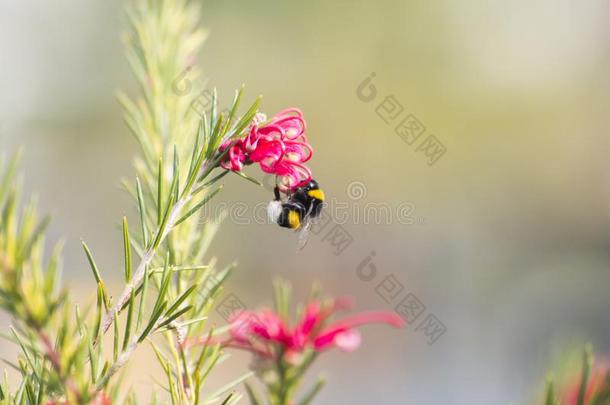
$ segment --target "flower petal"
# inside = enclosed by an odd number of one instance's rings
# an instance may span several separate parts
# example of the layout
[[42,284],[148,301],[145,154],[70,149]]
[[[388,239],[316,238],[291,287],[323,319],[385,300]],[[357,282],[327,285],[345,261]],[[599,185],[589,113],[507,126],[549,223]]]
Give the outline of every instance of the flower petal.
[[343,351],[347,352],[351,352],[356,350],[360,346],[361,342],[361,335],[357,331],[351,330],[347,330],[337,334],[334,339],[334,343],[336,347]]
[[274,164],[265,164],[272,168],[275,163],[281,159],[284,154],[284,146],[281,141],[275,140],[259,139],[257,147],[254,151],[249,154],[250,160],[253,162],[258,162],[265,161],[271,159]]
[[331,345],[337,335],[354,328],[368,324],[375,323],[384,323],[396,327],[403,327],[406,323],[402,317],[393,312],[364,312],[333,323],[330,327],[320,333],[314,340],[314,347],[318,350],[323,350]]
[[313,149],[309,144],[305,142],[289,141],[284,141],[284,147],[286,159],[292,162],[298,163],[302,163],[306,162],[311,159],[313,153]]
[[280,177],[280,182],[279,187],[284,192],[292,191],[296,188],[304,185],[311,181],[312,177],[310,169],[303,165],[298,163],[289,162],[285,160],[281,160],[275,167],[275,174]]
[[304,133],[306,129],[306,124],[302,117],[302,112],[298,109],[294,108],[290,108],[277,113],[271,120],[270,125],[272,125],[280,127],[285,137],[292,140],[296,139]]

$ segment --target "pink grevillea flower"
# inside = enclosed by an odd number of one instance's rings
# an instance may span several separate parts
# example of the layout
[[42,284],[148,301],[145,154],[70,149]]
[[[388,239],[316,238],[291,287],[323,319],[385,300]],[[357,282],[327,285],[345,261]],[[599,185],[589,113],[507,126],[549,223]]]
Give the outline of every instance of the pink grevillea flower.
[[[104,393],[100,393],[94,398],[90,404],[95,405],[112,405],[112,402],[110,398]],[[60,401],[51,400],[51,401],[46,402],[45,405],[69,405],[69,402],[64,400]]]
[[296,326],[291,328],[278,314],[268,309],[257,312],[243,310],[230,319],[230,337],[221,343],[225,346],[247,350],[263,358],[276,358],[279,352],[284,355],[287,360],[298,358],[304,351],[312,349],[316,352],[321,352],[335,347],[343,351],[350,352],[356,350],[360,345],[361,341],[360,336],[356,328],[370,323],[381,323],[396,327],[402,327],[406,324],[402,317],[393,312],[365,312],[350,316],[334,322],[328,322],[331,315],[340,310],[351,306],[350,302],[344,298],[325,303],[315,300],[308,304],[300,320]]
[[258,163],[263,172],[277,175],[280,179],[280,188],[284,191],[291,190],[309,182],[312,177],[310,169],[304,164],[312,157],[313,151],[305,135],[306,124],[299,109],[291,108],[282,111],[267,121],[259,118],[254,120],[247,135],[243,138],[227,140],[221,147],[220,152],[230,149],[221,164],[224,169],[240,172],[246,164]]
[[[606,378],[610,370],[610,364],[604,362],[597,365],[592,368],[588,380],[584,398],[584,404],[590,404],[597,396],[603,392],[606,385]],[[577,405],[582,381],[582,376],[578,375],[568,385],[562,396],[563,398],[562,405]]]

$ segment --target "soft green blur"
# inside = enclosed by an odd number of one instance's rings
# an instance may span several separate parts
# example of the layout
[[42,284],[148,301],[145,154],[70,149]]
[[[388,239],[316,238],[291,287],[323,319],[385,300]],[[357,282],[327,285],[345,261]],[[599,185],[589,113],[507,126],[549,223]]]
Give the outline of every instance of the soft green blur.
[[[241,83],[246,83],[246,99],[263,94],[262,109],[269,114],[294,105],[303,110],[315,153],[310,165],[330,200],[347,216],[343,227],[354,240],[339,256],[326,236],[333,224],[312,235],[306,249],[297,254],[297,236],[276,226],[228,219],[213,247],[221,264],[237,259],[240,267],[226,289],[252,308],[271,303],[271,278],[279,275],[293,282],[302,298],[316,279],[329,294],[354,296],[358,309],[393,309],[409,291],[427,307],[414,324],[401,331],[372,326],[363,331],[363,348],[351,355],[335,352],[325,355],[313,371],[326,370],[330,379],[318,403],[427,403],[486,404],[527,403],[537,394],[547,369],[562,350],[591,340],[598,351],[610,350],[609,294],[610,198],[608,115],[610,52],[607,3],[600,1],[379,1],[244,2],[211,0],[204,2],[204,22],[211,33],[200,60],[210,86],[217,86],[226,101]],[[119,187],[119,178],[133,175],[130,161],[137,147],[124,124],[113,92],[118,88],[137,90],[121,51],[122,3],[81,0],[19,2],[0,0],[0,150],[12,151],[19,145],[25,146],[26,187],[38,194],[42,209],[54,214],[51,237],[66,237],[66,281],[83,292],[94,287],[78,242],[83,237],[94,250],[105,275],[120,281],[121,241],[117,225],[123,214],[132,212],[130,199]],[[230,175],[220,202],[239,202],[250,211],[273,197],[271,191]],[[394,133],[395,125],[408,114],[414,114],[427,130],[412,147]],[[375,111],[385,96],[394,96],[405,108],[399,119],[388,126]],[[446,153],[431,167],[417,145],[432,133],[446,146]],[[448,328],[432,346],[418,326],[431,313]],[[219,383],[246,370],[246,356],[236,355],[214,378]],[[405,288],[387,303],[375,289],[390,274]],[[388,206],[394,216],[390,223],[364,224],[365,210]],[[360,100],[355,90],[373,72],[377,96],[371,103]],[[157,372],[144,355],[140,364],[131,366],[138,384]],[[357,268],[378,271],[370,282],[358,277]],[[408,207],[408,220],[398,221],[395,216],[399,207]],[[253,166],[247,173],[262,180],[262,173]],[[12,355],[9,345],[0,354]]]

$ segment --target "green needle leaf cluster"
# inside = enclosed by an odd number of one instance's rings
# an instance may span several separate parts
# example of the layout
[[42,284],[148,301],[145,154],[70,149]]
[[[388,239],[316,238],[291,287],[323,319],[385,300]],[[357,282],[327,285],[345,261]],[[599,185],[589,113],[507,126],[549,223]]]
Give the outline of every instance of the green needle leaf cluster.
[[[206,35],[199,27],[200,10],[196,2],[184,0],[142,0],[133,2],[126,14],[129,28],[125,36],[126,55],[140,87],[139,95],[133,97],[118,93],[126,124],[139,143],[141,150],[134,163],[136,174],[134,181],[123,180],[123,184],[133,198],[135,211],[121,219],[123,269],[102,269],[97,264],[94,247],[83,241],[83,264],[89,267],[93,276],[92,304],[81,310],[60,286],[61,244],[57,245],[48,259],[44,258],[44,234],[49,222],[47,218],[39,218],[34,200],[21,208],[20,182],[16,178],[18,157],[0,164],[0,307],[13,317],[12,328],[4,337],[21,349],[17,360],[6,359],[6,363],[21,374],[21,383],[12,391],[6,378],[0,382],[0,404],[36,404],[48,402],[77,404],[100,403],[108,399],[116,403],[139,403],[132,391],[123,387],[123,368],[141,346],[151,346],[168,381],[161,383],[161,396],[153,396],[152,403],[192,404],[235,403],[241,396],[232,390],[249,376],[239,376],[218,390],[207,392],[204,385],[213,369],[227,358],[219,345],[189,346],[186,342],[215,334],[207,318],[215,300],[234,265],[217,268],[217,260],[207,252],[219,222],[202,222],[197,213],[223,189],[219,182],[228,172],[218,167],[225,154],[218,150],[224,142],[243,136],[258,110],[258,97],[240,114],[244,88],[239,89],[225,113],[219,113],[218,98],[214,90],[210,113],[200,114],[191,107],[203,88],[199,85],[201,73],[194,62]],[[123,291],[111,291],[103,278],[124,279]],[[176,80],[186,75],[186,88],[176,92]]]

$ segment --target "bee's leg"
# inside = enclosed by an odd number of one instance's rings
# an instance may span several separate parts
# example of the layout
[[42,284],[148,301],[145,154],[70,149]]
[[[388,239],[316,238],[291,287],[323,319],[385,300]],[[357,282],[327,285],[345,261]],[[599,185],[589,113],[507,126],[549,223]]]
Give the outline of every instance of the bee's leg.
[[[280,199],[281,193],[280,195],[280,190],[278,182],[278,177],[276,174],[275,179],[275,184],[274,191],[276,200],[280,200],[281,198]],[[292,193],[290,189],[288,188],[285,192],[286,196],[289,201],[292,196]]]

